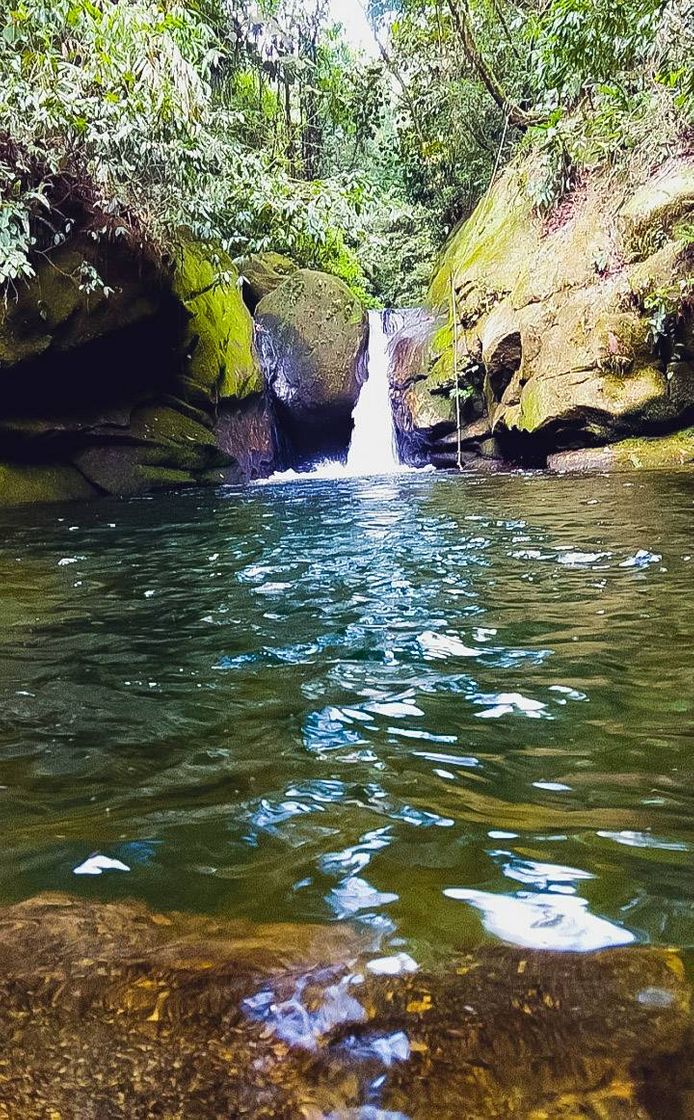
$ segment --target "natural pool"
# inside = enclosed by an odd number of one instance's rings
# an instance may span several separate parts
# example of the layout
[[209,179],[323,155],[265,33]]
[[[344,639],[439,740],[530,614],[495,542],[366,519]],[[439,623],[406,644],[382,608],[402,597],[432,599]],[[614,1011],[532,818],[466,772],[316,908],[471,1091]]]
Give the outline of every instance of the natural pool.
[[[148,498],[4,513],[1,551],[0,896],[5,907],[55,889],[94,903],[138,899],[160,913],[174,910],[280,929],[344,925],[369,944],[365,956],[435,969],[485,943],[568,950],[644,944],[688,950],[694,942],[694,759],[692,478],[686,474],[574,478],[524,474],[465,476],[408,473],[384,478],[314,479]],[[371,1104],[373,1093],[353,1116],[395,1115]],[[95,853],[120,864],[90,875]],[[268,1020],[262,994],[252,1013]]]

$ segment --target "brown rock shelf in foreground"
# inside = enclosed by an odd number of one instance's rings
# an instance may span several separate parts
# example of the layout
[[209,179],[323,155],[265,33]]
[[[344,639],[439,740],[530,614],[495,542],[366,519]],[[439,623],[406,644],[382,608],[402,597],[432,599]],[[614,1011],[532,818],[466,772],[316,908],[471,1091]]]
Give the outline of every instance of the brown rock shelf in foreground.
[[[388,977],[367,972],[361,938],[345,927],[267,925],[150,912],[142,903],[94,904],[57,895],[44,895],[4,910],[0,919],[0,1116],[7,1120],[231,1120],[238,1117],[272,1120],[434,1120],[464,1120],[517,1117],[529,1120],[639,1120],[689,1117],[692,1098],[690,993],[680,956],[669,949],[629,948],[591,954],[538,952],[493,945],[455,958],[445,970]],[[304,1023],[302,1045],[293,1042],[299,1020]]]

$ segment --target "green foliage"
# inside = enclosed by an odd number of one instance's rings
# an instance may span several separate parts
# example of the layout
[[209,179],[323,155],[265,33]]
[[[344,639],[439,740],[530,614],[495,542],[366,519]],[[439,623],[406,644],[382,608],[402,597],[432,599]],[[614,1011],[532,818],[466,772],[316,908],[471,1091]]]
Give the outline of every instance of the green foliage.
[[656,349],[660,349],[675,342],[678,329],[694,312],[694,281],[686,279],[673,286],[656,288],[646,292],[639,299],[640,308],[649,325],[649,335]]
[[[39,253],[49,253],[80,225],[94,236],[122,237],[163,251],[181,226],[205,240],[214,239],[234,256],[269,249],[286,253],[300,265],[323,268],[341,276],[366,303],[409,304],[421,300],[436,251],[457,223],[469,215],[496,172],[521,144],[532,146],[536,167],[526,186],[538,212],[546,215],[584,169],[627,161],[637,152],[646,160],[673,149],[694,121],[694,23],[691,0],[376,0],[369,5],[381,46],[379,58],[359,58],[330,18],[325,0],[10,0],[0,6],[0,287],[30,279]],[[99,286],[98,276],[77,277],[84,287]],[[525,118],[534,125],[521,138]]]
[[[430,210],[432,235],[439,244],[462,218],[467,216],[488,184],[501,147],[507,156],[511,151],[511,135],[504,128],[503,115],[490,99],[464,57],[457,34],[445,4],[435,0],[403,0],[390,33],[391,66],[399,81],[406,85],[406,95],[399,98],[396,113],[397,136],[403,179],[408,201]],[[485,3],[475,9],[481,34],[508,75],[513,75],[518,67],[511,46],[500,35]]]
[[370,224],[358,251],[361,264],[373,287],[387,307],[414,307],[422,304],[429,282],[436,248],[431,216],[422,205],[403,202],[393,193],[380,199],[378,204],[371,207],[369,212]]
[[642,68],[652,48],[660,16],[665,6],[664,0],[553,0],[530,23],[527,29],[533,52],[534,70],[539,90],[547,97],[555,96],[565,104],[575,102],[587,88],[617,81],[638,70],[640,81],[645,75]]
[[334,115],[333,134],[341,130],[359,144],[364,121],[352,115],[360,79],[357,67],[348,75],[346,57],[340,62],[334,38],[310,60],[292,51],[272,57],[269,75],[267,53],[254,49],[257,24],[251,24],[248,41],[228,42],[230,26],[240,35],[242,9],[236,3],[222,13],[171,0],[18,0],[17,6],[0,10],[0,118],[7,137],[0,147],[0,283],[32,276],[34,254],[48,251],[72,232],[76,215],[59,204],[59,182],[80,194],[96,233],[131,235],[142,229],[162,247],[181,225],[203,238],[216,238],[233,254],[270,248],[286,251],[301,264],[337,269],[358,287],[365,283],[349,245],[361,236],[364,187],[357,172],[332,165],[321,178],[306,177],[300,153],[300,111],[306,99],[306,70],[321,91],[317,112]]
[[[385,35],[393,7],[397,8],[388,42],[390,70],[400,90],[396,119],[402,176],[409,199],[423,204],[434,216],[430,224],[435,236],[443,237],[459,219],[466,217],[487,187],[494,171],[511,157],[519,142],[532,149],[536,167],[527,187],[538,213],[547,214],[585,168],[628,162],[635,151],[654,159],[654,144],[665,154],[675,148],[694,118],[694,10],[691,0],[392,0],[370,0],[372,16]],[[523,139],[511,122],[510,104],[521,108],[533,125]],[[491,94],[489,73],[496,79],[497,100]],[[474,43],[461,35],[466,23]]]
[[561,129],[559,125],[561,118],[560,113],[554,112],[545,124],[537,126],[532,130],[528,139],[533,148],[533,169],[529,176],[526,186],[527,193],[537,213],[543,216],[549,213],[555,204],[564,196],[571,186],[574,175],[574,166]]

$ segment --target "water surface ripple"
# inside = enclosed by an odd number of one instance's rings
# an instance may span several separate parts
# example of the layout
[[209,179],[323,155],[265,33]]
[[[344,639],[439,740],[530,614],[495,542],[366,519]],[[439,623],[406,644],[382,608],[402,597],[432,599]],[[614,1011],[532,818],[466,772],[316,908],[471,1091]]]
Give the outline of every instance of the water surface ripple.
[[1,898],[6,902],[56,887],[98,898],[143,897],[156,907],[232,914],[257,920],[354,921],[372,925],[393,948],[422,958],[488,939],[569,949],[639,941],[690,946],[694,941],[692,667],[693,480],[685,475],[574,479],[524,475],[465,477],[408,474],[385,478],[304,481],[2,514],[0,670]]

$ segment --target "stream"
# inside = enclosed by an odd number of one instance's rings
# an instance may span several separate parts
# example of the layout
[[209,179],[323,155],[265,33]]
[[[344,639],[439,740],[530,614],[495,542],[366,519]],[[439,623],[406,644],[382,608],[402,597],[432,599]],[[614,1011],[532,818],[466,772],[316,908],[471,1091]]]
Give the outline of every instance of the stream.
[[[139,897],[153,907],[268,921],[354,923],[373,932],[379,951],[404,951],[421,962],[487,941],[570,950],[636,942],[687,947],[694,942],[691,644],[694,618],[686,603],[694,568],[690,529],[694,489],[686,474],[569,478],[525,474],[463,477],[413,473],[373,478],[315,479],[55,508],[5,512],[1,554],[0,899],[8,904],[54,888],[101,901]],[[120,866],[84,866],[96,854]]]

